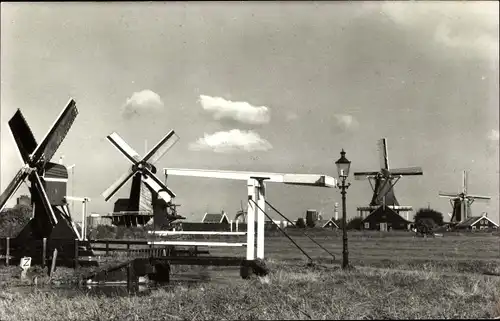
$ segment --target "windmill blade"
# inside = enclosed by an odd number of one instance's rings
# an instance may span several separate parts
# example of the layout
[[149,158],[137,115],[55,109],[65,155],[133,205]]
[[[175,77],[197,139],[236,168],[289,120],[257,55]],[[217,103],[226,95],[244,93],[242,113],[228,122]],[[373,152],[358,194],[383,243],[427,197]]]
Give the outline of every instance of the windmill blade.
[[131,168],[113,183],[107,190],[102,193],[103,198],[104,197],[106,202],[126,183],[132,178],[135,173],[135,170],[134,172]]
[[355,172],[354,174],[354,178],[357,180],[362,180],[367,179],[371,177],[377,176],[380,173],[378,172]]
[[379,140],[377,144],[378,146],[379,155],[380,159],[380,163],[381,169],[389,170],[389,166],[388,155],[386,138],[383,138]]
[[114,132],[107,136],[108,141],[109,141],[128,159],[133,163],[131,164],[135,164],[140,161],[140,157],[138,153],[133,149],[115,132]]
[[154,191],[158,194],[158,196],[165,200],[167,203],[171,201],[171,199],[175,197],[176,195],[160,180],[152,173],[146,168],[143,169],[143,174],[145,174],[142,179],[145,184]]
[[151,163],[154,163],[160,159],[170,148],[174,146],[177,141],[179,140],[179,136],[174,132],[176,131],[172,130],[160,140],[154,148],[150,150],[147,154],[142,160],[143,161]]
[[392,175],[412,176],[413,175],[423,175],[423,171],[421,167],[409,167],[405,168],[401,168],[393,169],[390,171]]
[[463,174],[463,192],[466,196],[467,192],[467,173],[464,169]]
[[23,166],[18,172],[12,180],[4,191],[0,196],[0,212],[3,210],[7,202],[18,189],[22,183],[26,178],[28,175],[28,171]]
[[442,192],[440,191],[438,195],[441,197],[456,198],[460,196],[459,194],[455,193]]
[[63,110],[54,123],[39,145],[38,145],[33,154],[32,159],[33,162],[38,162],[39,159],[43,157],[44,159],[44,163],[49,161],[53,156],[66,136],[75,119],[78,114],[75,101],[71,99],[67,106]]
[[53,227],[54,226],[58,223],[58,220],[53,210],[45,190],[40,178],[40,177],[36,171],[33,171],[31,175],[33,175],[33,182],[34,188],[38,195],[38,197],[42,203],[49,220]]
[[37,145],[36,140],[21,111],[18,109],[12,118],[8,122],[10,130],[13,136],[22,158],[25,163],[29,163],[31,153],[36,149]]
[[467,198],[482,200],[489,200],[492,198],[488,196],[470,195],[467,195]]

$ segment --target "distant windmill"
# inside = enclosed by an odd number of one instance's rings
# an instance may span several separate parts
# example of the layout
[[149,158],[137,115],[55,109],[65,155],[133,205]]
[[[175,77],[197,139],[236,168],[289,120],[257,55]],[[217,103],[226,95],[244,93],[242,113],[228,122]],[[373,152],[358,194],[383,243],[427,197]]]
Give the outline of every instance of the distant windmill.
[[389,163],[386,138],[383,138],[378,141],[378,145],[380,158],[380,170],[367,172],[355,172],[353,177],[357,180],[368,179],[373,191],[372,199],[368,207],[358,207],[358,211],[368,211],[372,212],[382,206],[385,208],[387,206],[399,213],[401,211],[412,211],[412,206],[400,206],[394,194],[394,185],[404,176],[424,175],[421,167],[413,167],[394,169],[389,169]]
[[461,222],[472,216],[470,208],[472,203],[477,199],[480,200],[489,200],[492,198],[488,196],[471,195],[467,193],[467,173],[464,169],[463,174],[463,180],[462,191],[459,193],[453,193],[439,192],[439,196],[442,197],[450,198],[450,203],[453,209],[451,217],[451,223],[457,223]]
[[[378,206],[382,205],[395,206],[399,205],[394,193],[394,186],[402,176],[417,175],[423,175],[421,167],[412,167],[396,169],[390,169],[387,148],[387,143],[385,138],[381,138],[378,142],[381,169],[379,171],[363,172],[355,172],[354,175],[355,179],[359,180],[364,179],[368,179],[374,193],[373,194],[370,206]],[[373,187],[372,180],[375,182]]]
[[247,212],[248,211],[244,211],[243,208],[242,201],[240,201],[240,207],[241,209],[236,213],[235,217],[235,221],[237,221],[241,215],[242,217],[243,215],[243,222],[246,222]]

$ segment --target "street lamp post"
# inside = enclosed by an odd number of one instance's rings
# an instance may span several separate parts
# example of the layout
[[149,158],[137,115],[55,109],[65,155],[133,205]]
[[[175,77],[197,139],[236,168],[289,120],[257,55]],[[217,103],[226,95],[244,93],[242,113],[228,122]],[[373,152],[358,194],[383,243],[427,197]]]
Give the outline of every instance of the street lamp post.
[[345,157],[345,152],[343,148],[341,152],[341,157],[335,163],[337,167],[338,174],[341,181],[341,183],[337,183],[337,188],[341,189],[342,201],[342,210],[343,214],[342,219],[343,245],[343,255],[342,268],[346,270],[349,266],[348,259],[348,246],[346,214],[346,191],[351,184],[349,183],[346,184],[346,180],[348,176],[351,162]]

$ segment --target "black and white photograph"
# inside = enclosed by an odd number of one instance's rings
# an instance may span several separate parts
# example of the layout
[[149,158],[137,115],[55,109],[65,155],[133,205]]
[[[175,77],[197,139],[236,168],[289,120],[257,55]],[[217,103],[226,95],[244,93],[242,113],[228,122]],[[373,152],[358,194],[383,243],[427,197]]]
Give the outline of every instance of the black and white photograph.
[[0,3],[0,320],[311,320],[428,319],[500,319],[499,1],[206,1],[4,2]]

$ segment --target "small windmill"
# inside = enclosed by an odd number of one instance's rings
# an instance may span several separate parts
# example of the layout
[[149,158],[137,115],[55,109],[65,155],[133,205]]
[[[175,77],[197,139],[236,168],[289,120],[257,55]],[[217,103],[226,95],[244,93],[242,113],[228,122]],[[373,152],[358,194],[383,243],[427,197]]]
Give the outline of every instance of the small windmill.
[[492,197],[486,196],[472,195],[468,194],[467,187],[467,173],[464,169],[463,174],[463,178],[462,191],[459,193],[453,193],[439,192],[439,197],[445,197],[450,199],[450,203],[453,209],[450,222],[454,223],[458,223],[464,221],[472,216],[470,207],[472,203],[476,200],[490,200]]
[[358,207],[359,211],[369,210],[370,212],[377,209],[381,206],[385,207],[387,206],[399,212],[400,210],[407,211],[412,210],[410,206],[400,206],[398,201],[395,196],[394,189],[395,184],[404,176],[424,175],[421,167],[413,167],[390,169],[389,162],[386,139],[383,138],[378,141],[378,145],[380,160],[380,170],[376,171],[362,172],[355,172],[354,176],[356,180],[368,179],[368,180],[373,191],[373,195],[370,203],[368,207]]
[[[132,164],[128,171],[123,175],[102,194],[107,202],[126,182],[132,179],[132,184],[129,199],[119,199],[126,202],[125,210],[118,213],[115,206],[115,213],[112,214],[112,219],[119,218],[115,220],[117,225],[135,226],[145,224],[154,215],[157,224],[162,225],[161,221],[166,219],[171,221],[182,218],[176,214],[170,216],[167,210],[171,200],[175,195],[155,174],[157,169],[153,164],[159,160],[179,139],[179,138],[172,129],[168,134],[163,137],[142,159],[137,152],[133,149],[115,132],[107,136],[108,141],[120,151]],[[158,197],[164,200],[166,204],[159,206]]]

